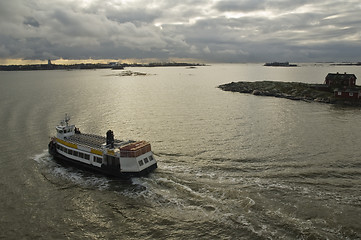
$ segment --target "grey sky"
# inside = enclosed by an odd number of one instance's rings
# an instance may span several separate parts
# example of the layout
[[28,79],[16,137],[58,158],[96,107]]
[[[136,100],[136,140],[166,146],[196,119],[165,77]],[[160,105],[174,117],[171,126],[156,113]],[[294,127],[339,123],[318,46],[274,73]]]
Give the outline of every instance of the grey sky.
[[45,59],[129,59],[156,58],[162,60],[177,58],[192,58],[208,62],[254,62],[277,61],[303,62],[314,61],[361,61],[361,2],[357,0],[325,0],[317,2],[306,0],[262,0],[194,1],[184,0],[180,1],[154,0],[110,0],[0,0],[0,58]]

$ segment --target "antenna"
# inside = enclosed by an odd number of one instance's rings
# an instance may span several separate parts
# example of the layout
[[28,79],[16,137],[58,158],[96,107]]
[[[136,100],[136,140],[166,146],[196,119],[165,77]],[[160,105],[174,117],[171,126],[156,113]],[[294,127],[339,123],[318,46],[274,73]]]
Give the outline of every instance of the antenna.
[[68,125],[68,121],[69,123],[70,118],[66,112],[65,117],[65,119],[64,120],[66,124],[67,127]]

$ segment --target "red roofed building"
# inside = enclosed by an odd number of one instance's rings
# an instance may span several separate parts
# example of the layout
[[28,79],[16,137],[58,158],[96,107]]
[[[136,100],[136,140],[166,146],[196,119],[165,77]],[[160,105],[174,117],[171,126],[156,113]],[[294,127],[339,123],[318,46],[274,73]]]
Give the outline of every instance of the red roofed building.
[[357,100],[361,99],[361,93],[360,89],[356,87],[356,76],[353,74],[346,74],[348,73],[341,74],[337,72],[338,73],[330,73],[326,76],[324,84],[334,89],[334,96],[337,98],[348,99],[353,100]]
[[356,89],[337,89],[337,87],[334,91],[334,95],[336,98],[351,99],[357,100],[361,99],[361,91]]
[[356,76],[353,74],[347,74],[346,72],[343,74],[341,74],[337,72],[338,73],[330,73],[326,76],[324,84],[325,84],[331,87],[346,87],[351,88],[356,86]]

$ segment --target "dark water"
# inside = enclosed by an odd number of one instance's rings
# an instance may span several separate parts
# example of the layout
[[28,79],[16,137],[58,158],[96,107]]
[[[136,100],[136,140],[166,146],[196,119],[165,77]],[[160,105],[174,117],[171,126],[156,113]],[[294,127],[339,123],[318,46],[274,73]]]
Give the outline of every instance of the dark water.
[[[350,72],[361,78],[361,68],[305,65],[298,68],[268,68],[257,64],[217,65],[193,69],[181,68],[134,68],[129,70],[147,73],[147,76],[118,76],[119,72],[110,70],[82,71],[0,72],[1,133],[0,202],[0,238],[13,239],[196,239],[361,239],[361,110],[316,103],[310,103],[224,92],[215,87],[221,84],[233,81],[277,80],[321,83],[328,72]],[[148,177],[135,179],[125,182],[58,165],[46,152],[47,144],[56,124],[62,119],[65,113],[71,114],[73,122],[84,132],[103,134],[111,128],[119,139],[150,140],[159,165],[157,171]]]

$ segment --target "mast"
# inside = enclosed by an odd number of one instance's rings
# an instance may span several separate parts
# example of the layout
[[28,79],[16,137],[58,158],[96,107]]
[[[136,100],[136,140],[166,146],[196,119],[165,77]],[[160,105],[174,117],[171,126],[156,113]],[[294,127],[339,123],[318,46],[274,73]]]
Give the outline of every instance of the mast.
[[65,117],[65,119],[64,120],[66,124],[67,127],[70,120],[70,118],[66,112]]

